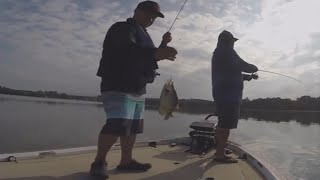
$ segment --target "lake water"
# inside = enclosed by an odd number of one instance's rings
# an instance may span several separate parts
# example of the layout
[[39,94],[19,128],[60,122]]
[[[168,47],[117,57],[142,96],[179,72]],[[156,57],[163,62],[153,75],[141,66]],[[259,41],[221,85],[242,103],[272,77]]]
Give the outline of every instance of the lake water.
[[[67,100],[48,99],[16,96],[4,95],[0,95],[0,154],[5,153],[22,152],[88,146],[96,146],[98,133],[105,122],[105,115],[101,104],[97,103]],[[231,140],[241,145],[246,149],[271,164],[283,173],[289,179],[306,179],[315,180],[320,179],[320,112],[253,112],[243,115],[244,119],[240,120],[238,128],[231,133]],[[146,111],[145,116],[145,130],[144,134],[138,136],[138,141],[154,139],[154,140],[167,138],[188,136],[190,130],[189,126],[192,122],[203,120],[207,115],[197,115],[178,113],[174,113],[174,118],[167,121],[162,120],[156,111]]]

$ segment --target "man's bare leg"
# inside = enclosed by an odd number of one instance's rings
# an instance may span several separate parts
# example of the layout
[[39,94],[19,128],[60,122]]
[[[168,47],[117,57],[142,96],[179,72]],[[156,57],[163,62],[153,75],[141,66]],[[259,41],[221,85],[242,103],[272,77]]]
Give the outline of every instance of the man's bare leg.
[[118,136],[116,136],[108,134],[104,134],[100,132],[98,142],[98,147],[97,154],[95,160],[97,162],[105,162],[107,154],[113,145],[117,140],[118,138]]
[[132,160],[132,153],[136,138],[136,135],[133,135],[129,136],[122,136],[120,137],[121,151],[121,158],[120,165],[125,165],[129,164]]
[[122,152],[120,164],[117,168],[119,170],[125,170],[144,171],[142,172],[146,171],[152,167],[152,165],[148,163],[142,163],[137,161],[133,159],[132,154],[136,138],[136,135],[131,135],[133,136],[122,136],[120,137],[121,149]]
[[226,129],[217,127],[216,132],[217,147],[215,155],[215,158],[224,158],[225,156],[225,150],[229,136],[230,132],[230,129]]
[[108,134],[104,134],[103,131],[103,127],[99,135],[98,142],[98,148],[96,157],[94,162],[91,164],[90,173],[93,176],[97,176],[105,178],[108,178],[106,159],[107,154],[113,145],[117,140],[118,136],[116,136]]

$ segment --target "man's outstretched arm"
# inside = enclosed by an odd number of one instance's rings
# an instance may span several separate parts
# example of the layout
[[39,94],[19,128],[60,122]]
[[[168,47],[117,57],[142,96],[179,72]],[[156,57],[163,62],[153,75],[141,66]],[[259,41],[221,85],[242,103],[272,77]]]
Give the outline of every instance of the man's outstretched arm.
[[240,58],[238,54],[233,50],[233,52],[229,52],[231,53],[227,55],[226,60],[224,63],[230,68],[236,70],[240,70],[241,72],[250,73],[254,73],[258,71],[258,69],[255,65],[247,63],[247,62]]

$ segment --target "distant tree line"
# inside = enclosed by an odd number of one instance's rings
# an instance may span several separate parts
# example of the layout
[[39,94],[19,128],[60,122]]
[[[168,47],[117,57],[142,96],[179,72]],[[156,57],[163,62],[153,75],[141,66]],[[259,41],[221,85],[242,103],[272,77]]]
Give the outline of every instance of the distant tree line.
[[17,90],[9,88],[2,86],[0,86],[0,94],[17,95],[24,96],[39,97],[48,98],[67,99],[79,100],[90,101],[96,101],[100,98],[98,97],[89,97],[83,96],[69,95],[65,93],[61,93],[54,91],[35,91],[21,90]]
[[[305,96],[300,97],[295,100],[276,98],[267,98],[263,99],[259,98],[259,99],[250,100],[247,98],[242,101],[241,108],[242,111],[254,110],[265,111],[265,110],[272,111],[286,111],[290,110],[297,111],[320,111],[320,97],[314,98],[316,97]],[[203,114],[204,113],[215,113],[215,103],[212,101],[203,100],[195,99],[183,99],[179,101],[179,109],[176,111],[195,113]],[[146,103],[149,107],[153,109],[157,109],[159,105],[159,99],[148,99]]]
[[[176,110],[176,111],[181,112],[185,112],[193,114],[202,114],[213,113],[215,109],[215,105],[213,101],[210,101],[198,99],[180,99],[178,103],[179,104]],[[157,98],[147,98],[146,101],[146,108],[149,109],[157,110],[159,108],[160,100]]]
[[[241,111],[256,110],[268,110],[277,111],[281,110],[310,111],[320,111],[320,97],[301,96],[295,100],[278,98],[270,98],[249,100],[248,98],[244,99],[242,103]],[[0,85],[0,94],[4,94],[17,95],[37,97],[50,98],[69,99],[89,101],[96,101],[101,102],[101,96],[93,96],[95,97],[83,96],[69,95],[65,93],[61,93],[54,91],[33,91],[19,90],[11,89]],[[179,99],[179,108],[175,111],[197,114],[207,114],[215,112],[215,103],[212,101],[197,99]],[[146,109],[152,109],[157,110],[159,107],[159,98],[146,98]]]
[[269,112],[258,110],[243,110],[241,113],[241,119],[249,120],[250,119],[261,121],[275,122],[277,123],[282,122],[286,122],[295,121],[303,125],[320,124],[320,111],[309,112],[307,111],[275,111]]
[[242,108],[247,109],[271,110],[303,110],[316,111],[320,111],[320,97],[301,96],[303,97],[301,97],[296,99],[296,100],[277,98],[268,98],[264,99],[258,98],[260,99],[249,100],[248,98],[244,99],[242,104]]

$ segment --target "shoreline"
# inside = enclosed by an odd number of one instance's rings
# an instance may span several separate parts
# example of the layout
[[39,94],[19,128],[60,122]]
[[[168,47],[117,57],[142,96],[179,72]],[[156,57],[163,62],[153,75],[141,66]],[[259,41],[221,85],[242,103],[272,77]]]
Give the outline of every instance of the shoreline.
[[[79,103],[86,104],[86,103],[94,105],[101,105],[102,102],[97,100],[96,101],[92,100],[80,99],[68,99],[64,98],[48,97],[24,96],[26,95],[24,95],[6,94],[0,93],[0,95],[25,98],[36,98],[40,101],[46,102],[69,103]],[[241,112],[245,113],[246,112],[281,112],[292,113],[296,112],[305,113],[320,113],[320,110],[307,110],[287,109],[263,109],[249,108],[241,107]],[[191,111],[181,109],[176,110],[176,112],[184,113],[201,114],[210,114],[214,112],[214,107],[212,111],[207,109],[209,108],[205,105],[200,103],[194,102],[199,100],[189,99],[191,100],[183,99],[179,101],[189,101],[195,105],[205,108],[207,110]],[[147,102],[146,103],[146,110],[156,110],[160,107],[152,103],[148,104]],[[146,98],[146,101],[152,101],[157,101],[160,99],[154,98]],[[211,101],[204,100],[200,100],[201,101],[205,101],[209,102]],[[63,101],[67,101],[68,102],[63,102]],[[213,101],[212,104],[214,104]],[[189,109],[191,108],[186,108]]]

